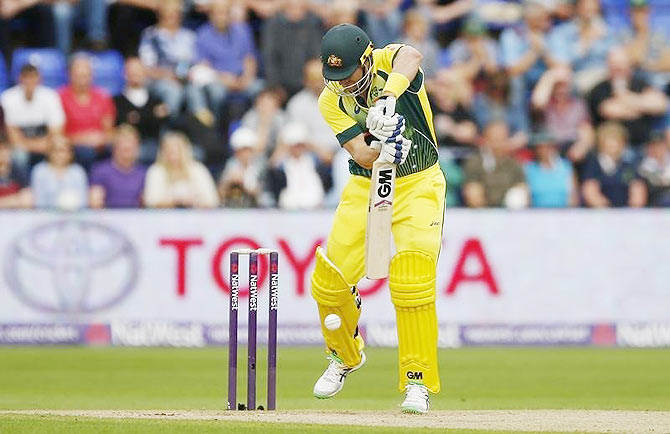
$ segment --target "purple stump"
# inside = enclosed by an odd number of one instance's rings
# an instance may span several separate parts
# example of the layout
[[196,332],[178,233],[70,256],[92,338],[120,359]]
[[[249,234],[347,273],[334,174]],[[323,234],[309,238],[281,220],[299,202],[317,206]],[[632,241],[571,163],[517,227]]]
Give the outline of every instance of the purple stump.
[[278,252],[270,252],[270,272],[269,295],[269,313],[268,336],[268,366],[267,389],[267,404],[268,410],[275,410],[276,406],[276,370],[277,348],[277,324],[278,292],[279,279],[278,268]]
[[227,408],[234,411],[237,407],[236,398],[237,374],[237,340],[238,318],[239,274],[239,256],[237,252],[232,252],[230,256],[230,292],[229,321],[228,368],[228,403]]
[[258,253],[252,251],[249,255],[249,276],[248,333],[248,355],[247,378],[247,410],[255,410],[256,392],[256,365],[257,343],[257,310],[258,290],[257,286],[258,276]]

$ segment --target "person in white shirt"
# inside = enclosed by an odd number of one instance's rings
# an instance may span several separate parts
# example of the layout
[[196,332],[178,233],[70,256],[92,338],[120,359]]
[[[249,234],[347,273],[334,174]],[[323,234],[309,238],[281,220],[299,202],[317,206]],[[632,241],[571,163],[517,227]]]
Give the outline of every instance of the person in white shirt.
[[314,146],[314,150],[321,161],[328,166],[331,166],[334,155],[340,150],[339,144],[331,129],[320,114],[318,107],[318,98],[325,85],[321,71],[322,65],[320,59],[313,59],[305,64],[303,78],[304,88],[290,99],[287,104],[286,113],[290,121],[301,122],[307,128],[309,136]]
[[213,208],[218,206],[219,200],[214,180],[208,170],[204,165],[193,158],[192,147],[187,137],[180,133],[172,132],[164,135],[162,139],[156,163],[148,169],[143,196],[145,206],[152,208]]
[[14,150],[13,159],[18,168],[27,174],[32,166],[44,158],[47,148],[47,135],[61,133],[65,122],[65,115],[57,92],[40,84],[41,79],[38,69],[33,65],[28,63],[21,68],[18,85],[4,91],[0,96],[0,103],[4,113],[8,139]]
[[285,186],[281,190],[279,196],[279,204],[280,208],[291,210],[314,209],[320,206],[323,202],[325,194],[324,187],[319,172],[319,163],[311,149],[314,146],[309,143],[308,129],[302,123],[289,123],[281,130],[280,141],[271,159],[271,165],[283,172],[285,179]]
[[258,150],[258,138],[254,130],[244,127],[240,127],[231,134],[230,143],[235,155],[227,161],[219,180],[219,189],[223,207],[258,207],[262,188],[261,176],[265,166],[263,157]]

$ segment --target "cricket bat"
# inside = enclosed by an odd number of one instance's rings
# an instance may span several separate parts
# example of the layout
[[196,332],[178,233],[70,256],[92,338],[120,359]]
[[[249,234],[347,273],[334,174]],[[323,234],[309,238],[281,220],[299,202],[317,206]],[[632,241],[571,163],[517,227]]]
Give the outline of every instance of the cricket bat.
[[[373,163],[372,169],[367,221],[365,253],[365,274],[368,279],[382,279],[389,276],[391,245],[391,230],[396,171],[396,164],[377,161]],[[386,100],[385,115],[392,116],[395,112],[396,97],[388,97]]]

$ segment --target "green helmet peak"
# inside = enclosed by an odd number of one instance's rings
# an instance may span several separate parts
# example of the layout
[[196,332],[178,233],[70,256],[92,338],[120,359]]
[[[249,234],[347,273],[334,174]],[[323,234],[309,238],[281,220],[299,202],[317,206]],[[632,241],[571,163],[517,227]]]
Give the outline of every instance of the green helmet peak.
[[349,77],[372,51],[372,44],[367,34],[360,28],[352,24],[339,24],[328,30],[322,39],[321,48],[321,59],[323,67],[323,75],[326,80],[331,81],[339,81]]

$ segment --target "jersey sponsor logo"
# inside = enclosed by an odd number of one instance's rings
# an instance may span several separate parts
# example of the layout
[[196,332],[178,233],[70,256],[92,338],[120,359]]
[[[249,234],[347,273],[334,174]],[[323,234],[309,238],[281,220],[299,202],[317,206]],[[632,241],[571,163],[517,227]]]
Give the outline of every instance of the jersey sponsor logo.
[[378,181],[379,185],[377,193],[380,198],[387,198],[390,194],[392,190],[391,182],[392,174],[392,170],[390,169],[379,170],[379,176]]

